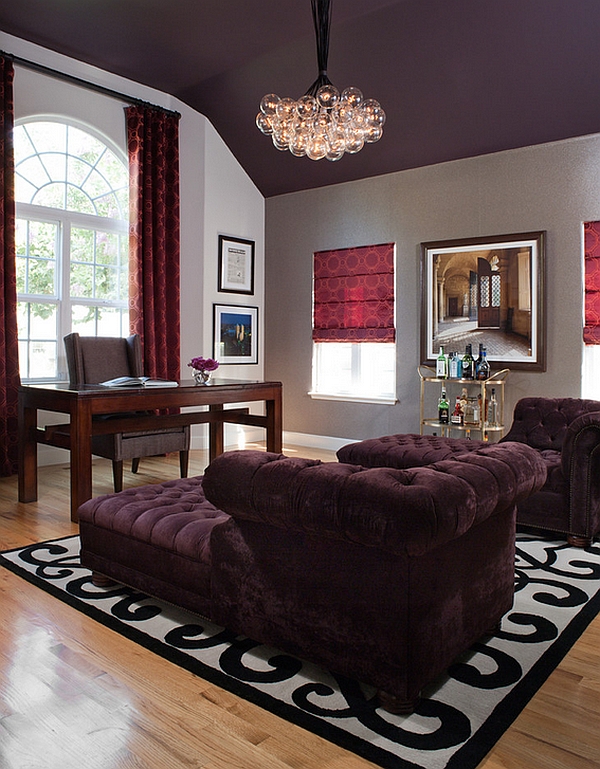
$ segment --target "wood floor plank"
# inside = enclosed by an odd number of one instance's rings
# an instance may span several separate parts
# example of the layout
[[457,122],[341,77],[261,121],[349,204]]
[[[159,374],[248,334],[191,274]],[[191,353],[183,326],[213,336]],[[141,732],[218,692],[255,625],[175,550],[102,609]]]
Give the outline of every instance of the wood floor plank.
[[[305,731],[155,655],[56,599],[5,569],[0,569],[0,768],[5,769],[142,769],[367,769],[375,765]],[[600,723],[600,621],[598,617],[482,763],[479,769],[591,769],[600,763],[600,730],[592,725]],[[0,479],[0,549],[4,550],[77,533],[77,526],[69,521],[69,472],[67,464],[40,469],[38,502],[24,504],[17,501],[17,477]],[[142,460],[139,474],[125,473],[124,487],[160,482],[178,476],[178,455]],[[94,461],[94,494],[112,492],[111,466],[107,460]],[[192,452],[190,475],[201,475],[207,462],[206,452]],[[294,447],[288,451],[298,455],[333,460],[333,454]]]

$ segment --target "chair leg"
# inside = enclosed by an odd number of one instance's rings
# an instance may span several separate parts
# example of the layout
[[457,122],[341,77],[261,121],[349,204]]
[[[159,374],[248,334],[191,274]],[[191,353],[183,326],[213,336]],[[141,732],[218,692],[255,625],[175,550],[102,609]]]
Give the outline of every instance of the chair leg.
[[180,478],[188,478],[189,454],[189,450],[185,450],[180,452]]
[[123,485],[123,460],[113,460],[112,464],[113,470],[113,477],[114,491],[118,492],[122,491]]
[[592,538],[590,537],[581,536],[569,534],[567,537],[568,544],[573,547],[577,547],[584,548],[589,547],[592,543]]
[[132,459],[132,465],[131,469],[134,474],[138,472],[139,467],[140,459],[139,457]]

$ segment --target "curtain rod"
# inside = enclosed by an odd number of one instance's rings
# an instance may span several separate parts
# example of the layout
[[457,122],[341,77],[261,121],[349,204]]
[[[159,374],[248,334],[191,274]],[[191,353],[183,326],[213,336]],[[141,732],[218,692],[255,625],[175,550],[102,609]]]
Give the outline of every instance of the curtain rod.
[[179,112],[167,109],[103,86],[37,63],[12,54],[0,51],[0,54],[11,60],[15,63],[39,73],[50,76],[99,93],[106,96],[137,105],[159,110],[178,118],[182,118]]

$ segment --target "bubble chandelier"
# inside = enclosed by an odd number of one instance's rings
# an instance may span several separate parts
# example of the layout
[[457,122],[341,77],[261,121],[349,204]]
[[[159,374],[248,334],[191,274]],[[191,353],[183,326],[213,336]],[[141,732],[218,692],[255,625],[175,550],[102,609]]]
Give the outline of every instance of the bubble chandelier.
[[319,76],[303,96],[296,100],[271,93],[262,98],[256,120],[256,125],[263,134],[271,136],[274,146],[281,151],[289,150],[296,157],[306,156],[312,160],[326,159],[337,162],[345,153],[356,154],[368,143],[374,143],[381,138],[386,116],[378,101],[374,99],[365,99],[357,87],[348,87],[340,93],[327,76],[327,67],[331,13],[331,0],[311,0],[313,20],[315,28]]

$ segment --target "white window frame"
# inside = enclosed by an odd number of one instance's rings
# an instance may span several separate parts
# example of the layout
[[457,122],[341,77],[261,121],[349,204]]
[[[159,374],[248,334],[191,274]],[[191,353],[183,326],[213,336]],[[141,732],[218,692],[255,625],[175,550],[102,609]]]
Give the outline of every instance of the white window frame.
[[[396,342],[380,343],[350,342],[313,342],[312,387],[308,394],[312,399],[331,400],[392,405],[397,403],[396,390]],[[326,365],[323,359],[327,352],[332,350],[334,346],[349,347],[350,359],[350,380],[347,386],[341,385],[335,389],[323,382],[323,370]],[[368,374],[372,370],[367,371],[365,367],[369,365],[365,359],[366,345],[370,346],[368,351],[372,354],[378,349],[383,353],[385,358],[393,355],[392,372],[390,376],[391,390],[381,390],[377,392],[372,385],[367,385]]]
[[[16,218],[31,221],[58,224],[56,257],[55,294],[40,294],[19,293],[17,297],[18,302],[46,304],[57,304],[57,321],[56,350],[57,354],[56,377],[23,377],[22,382],[63,381],[68,380],[66,357],[62,341],[65,336],[72,331],[72,306],[107,307],[126,312],[128,305],[128,298],[123,299],[107,300],[84,297],[71,297],[70,291],[71,255],[71,228],[79,228],[128,237],[129,224],[125,221],[109,217],[17,201],[15,208]],[[40,115],[17,121],[16,126],[40,122],[56,122],[86,132],[106,146],[123,164],[126,170],[127,163],[124,153],[109,140],[93,127],[64,117],[49,117]],[[129,328],[123,328],[122,321],[120,335],[126,335]]]

